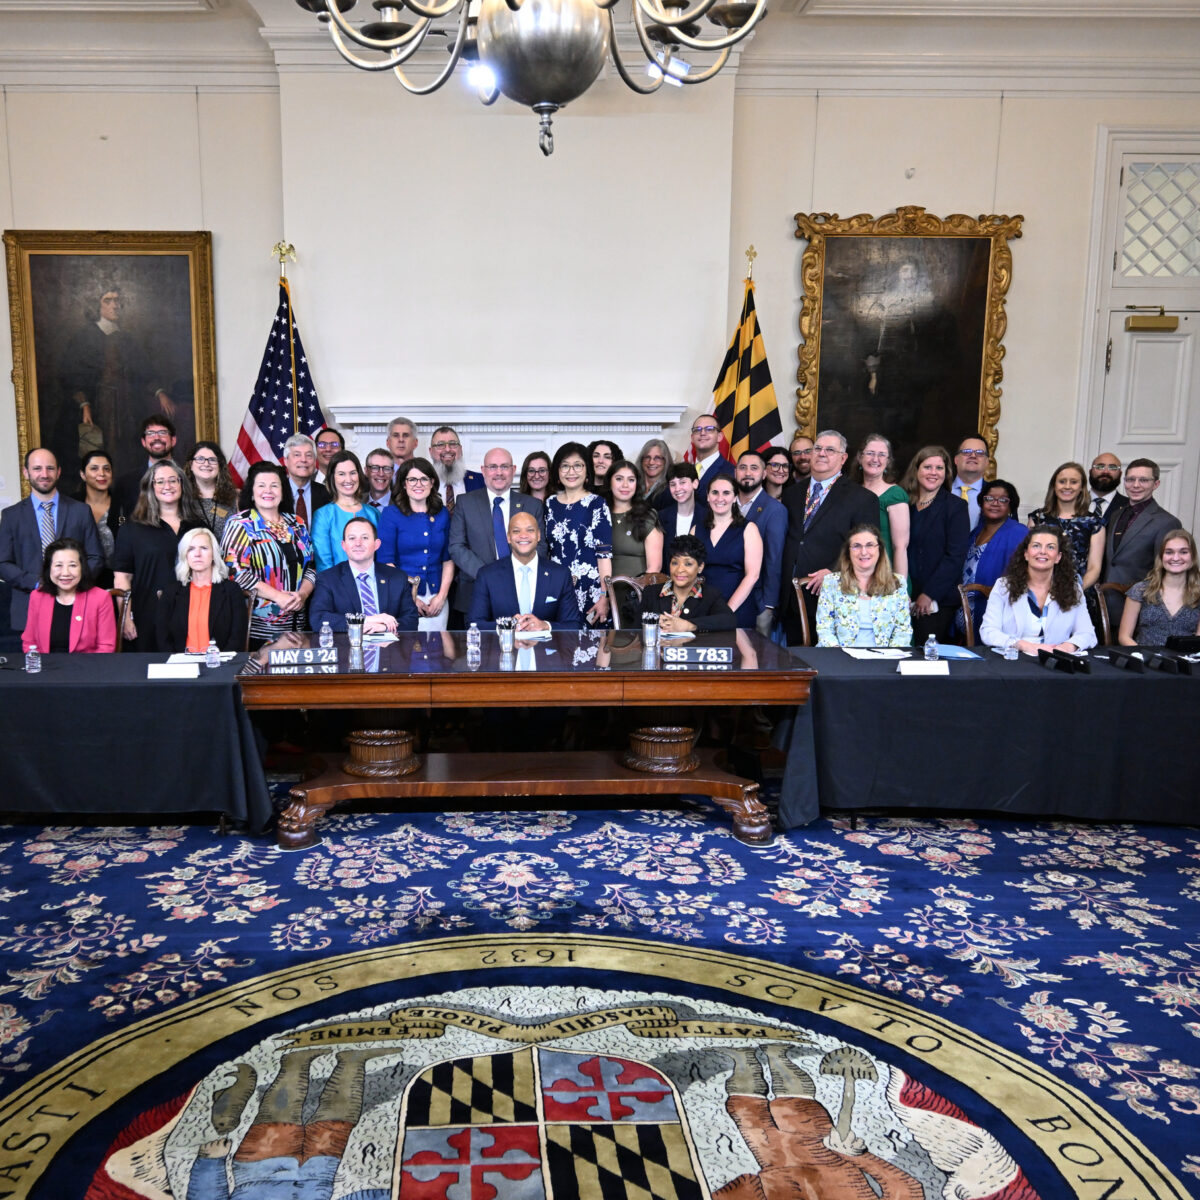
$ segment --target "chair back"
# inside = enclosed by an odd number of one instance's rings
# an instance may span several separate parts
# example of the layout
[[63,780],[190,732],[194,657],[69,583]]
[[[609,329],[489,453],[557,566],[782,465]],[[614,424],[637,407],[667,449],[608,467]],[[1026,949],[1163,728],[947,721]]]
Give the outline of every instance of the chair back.
[[1124,597],[1132,583],[1105,582],[1096,586],[1097,602],[1090,612],[1101,645],[1109,645],[1114,643],[1119,629],[1113,630],[1106,593],[1116,594]]
[[250,648],[250,621],[252,617],[257,595],[252,591],[245,596],[247,612],[246,631],[242,650],[247,653]]
[[114,605],[114,613],[116,620],[117,631],[116,644],[116,652],[122,652],[124,639],[123,635],[124,623],[129,611],[131,599],[131,591],[111,587],[108,591]]
[[980,595],[985,606],[992,590],[992,586],[975,583],[958,585],[958,589],[965,628],[965,645],[969,648],[974,648],[976,644],[973,615],[969,599],[970,593],[974,592]]
[[795,593],[799,615],[802,639],[801,644],[805,646],[810,646],[814,645],[812,630],[805,601],[806,593],[806,585],[811,581],[811,576],[793,577],[792,583]]

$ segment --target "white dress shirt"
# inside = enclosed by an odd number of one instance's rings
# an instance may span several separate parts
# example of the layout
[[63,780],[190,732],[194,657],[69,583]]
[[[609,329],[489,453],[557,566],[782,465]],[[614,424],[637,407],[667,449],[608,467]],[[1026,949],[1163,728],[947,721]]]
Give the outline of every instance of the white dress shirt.
[[519,616],[532,613],[536,598],[537,576],[537,562],[536,558],[528,564],[522,564],[514,554],[511,558],[514,578],[514,585],[518,601]]

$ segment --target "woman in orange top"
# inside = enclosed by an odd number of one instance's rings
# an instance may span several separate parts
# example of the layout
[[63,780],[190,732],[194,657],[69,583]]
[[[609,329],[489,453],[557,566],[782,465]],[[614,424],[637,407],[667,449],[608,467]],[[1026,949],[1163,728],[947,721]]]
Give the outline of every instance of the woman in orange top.
[[222,651],[239,651],[245,648],[248,615],[246,597],[231,578],[212,531],[203,527],[188,531],[180,540],[175,571],[178,582],[161,592],[157,608],[157,633],[159,650],[202,653],[213,639]]

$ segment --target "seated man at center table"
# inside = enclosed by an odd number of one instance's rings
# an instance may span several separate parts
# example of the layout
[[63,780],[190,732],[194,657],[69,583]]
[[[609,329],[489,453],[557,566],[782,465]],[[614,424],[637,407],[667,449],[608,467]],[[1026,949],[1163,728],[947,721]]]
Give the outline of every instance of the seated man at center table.
[[483,566],[476,575],[467,622],[477,624],[480,628],[492,627],[498,618],[515,616],[517,634],[550,629],[575,631],[583,627],[570,573],[564,565],[538,558],[537,549],[540,539],[540,529],[536,518],[528,512],[514,512],[509,521],[507,533],[511,553]]
[[359,516],[350,518],[343,529],[342,543],[348,560],[317,574],[310,610],[310,625],[316,631],[327,621],[333,631],[346,632],[346,613],[365,613],[364,633],[417,631],[418,615],[408,576],[396,568],[375,562],[374,556],[380,545],[375,527],[368,519]]

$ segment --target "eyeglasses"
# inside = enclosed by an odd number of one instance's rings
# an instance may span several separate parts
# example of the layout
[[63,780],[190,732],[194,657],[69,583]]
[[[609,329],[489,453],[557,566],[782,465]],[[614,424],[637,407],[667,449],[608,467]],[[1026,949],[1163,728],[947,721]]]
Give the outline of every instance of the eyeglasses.
[[204,455],[196,455],[192,460],[194,465],[214,466],[219,465],[219,461],[216,457]]
[[1090,469],[1096,472],[1119,474],[1121,469],[1119,464],[1093,463]]
[[790,463],[780,462],[771,462],[766,464],[768,470],[782,471],[786,472],[790,470]]
[[507,471],[512,469],[512,464],[500,463],[498,464],[484,464],[483,469],[485,471],[493,472],[502,471]]
[[1155,482],[1154,478],[1150,475],[1142,476],[1134,476],[1126,473],[1125,478],[1126,485],[1131,483],[1147,486]]
[[413,474],[410,474],[406,479],[406,485],[415,486],[422,486],[427,487],[432,486],[432,481],[425,477]]
[[372,473],[381,474],[385,473],[392,474],[392,466],[389,464],[380,464],[368,464],[366,469],[368,473]]
[[981,497],[980,504],[1010,504],[1010,497],[1003,495],[998,496],[994,495]]
[[821,446],[819,445],[814,447],[812,453],[819,456],[828,456],[845,453],[840,446]]
[[876,452],[864,451],[859,455],[863,459],[869,459],[873,460],[880,459],[886,459],[888,456],[887,452]]
[[461,443],[456,440],[447,440],[445,441],[435,442],[431,443],[431,449],[436,450],[447,448],[461,448]]
[[525,473],[529,476],[535,476],[548,475],[549,471],[549,468],[544,466],[530,466]]
[[692,427],[692,433],[701,432],[717,432],[720,426],[714,425],[696,426]]
[[335,449],[340,448],[341,444],[339,441],[333,440],[318,440],[316,443],[317,448],[322,449]]
[[576,462],[566,462],[560,465],[560,473],[580,473],[585,471],[584,464]]
[[987,457],[987,451],[984,449],[960,449],[957,453],[963,457],[974,458],[983,458]]

